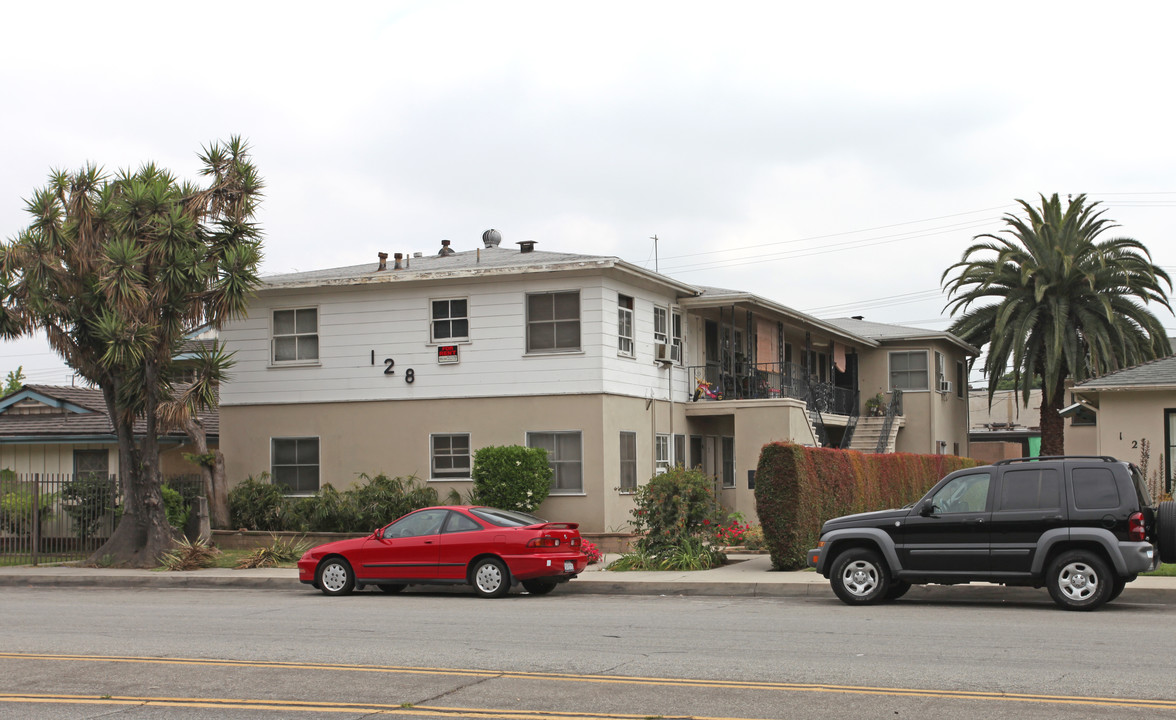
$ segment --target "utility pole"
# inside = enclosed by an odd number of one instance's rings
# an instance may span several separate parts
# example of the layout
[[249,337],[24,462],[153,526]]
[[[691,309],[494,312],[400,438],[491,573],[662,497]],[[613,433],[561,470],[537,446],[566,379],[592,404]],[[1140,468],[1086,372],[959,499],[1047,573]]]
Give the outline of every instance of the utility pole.
[[655,271],[655,272],[659,272],[658,259],[658,238],[656,234],[650,237],[654,242]]

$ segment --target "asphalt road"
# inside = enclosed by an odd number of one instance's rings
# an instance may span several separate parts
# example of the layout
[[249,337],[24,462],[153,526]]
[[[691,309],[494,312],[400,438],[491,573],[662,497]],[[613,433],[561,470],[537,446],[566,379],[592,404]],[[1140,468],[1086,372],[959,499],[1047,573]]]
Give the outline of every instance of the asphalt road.
[[389,595],[366,593],[331,599],[299,586],[286,591],[216,590],[0,589],[0,717],[13,718],[372,717],[596,718],[701,717],[728,718],[1014,718],[1176,717],[1176,605],[1116,603],[1088,614],[1061,612],[1046,598],[1032,603],[904,601],[870,608],[851,608],[825,598],[745,598],[559,595],[484,600],[456,593]]

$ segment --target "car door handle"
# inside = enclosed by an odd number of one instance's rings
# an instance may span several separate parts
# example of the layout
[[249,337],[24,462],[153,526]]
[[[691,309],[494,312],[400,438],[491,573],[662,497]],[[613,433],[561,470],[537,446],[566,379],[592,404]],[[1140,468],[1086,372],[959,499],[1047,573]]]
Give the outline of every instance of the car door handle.
[[977,518],[973,519],[969,519],[965,520],[965,524],[972,525],[978,525],[984,522],[983,518]]

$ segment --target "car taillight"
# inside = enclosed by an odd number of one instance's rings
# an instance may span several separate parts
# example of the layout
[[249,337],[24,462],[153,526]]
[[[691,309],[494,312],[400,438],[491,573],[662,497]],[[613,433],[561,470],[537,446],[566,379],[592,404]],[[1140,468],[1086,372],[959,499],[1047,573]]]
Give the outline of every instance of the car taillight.
[[569,545],[572,547],[580,547],[581,543],[581,537],[575,537],[570,540]]
[[1134,512],[1128,519],[1128,539],[1131,541],[1146,541],[1146,531],[1143,514],[1140,512]]
[[559,547],[561,543],[560,539],[549,536],[544,536],[530,540],[526,545],[527,547],[538,548],[550,548]]

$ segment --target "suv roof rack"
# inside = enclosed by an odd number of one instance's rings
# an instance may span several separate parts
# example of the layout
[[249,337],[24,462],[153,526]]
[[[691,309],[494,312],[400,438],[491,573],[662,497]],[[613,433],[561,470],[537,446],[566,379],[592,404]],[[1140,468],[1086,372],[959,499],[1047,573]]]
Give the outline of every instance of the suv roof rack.
[[1017,463],[1042,461],[1057,460],[1098,460],[1104,462],[1119,462],[1116,458],[1109,456],[1087,455],[1060,455],[1058,456],[1044,456],[1002,459],[991,464],[996,465],[1005,465]]

